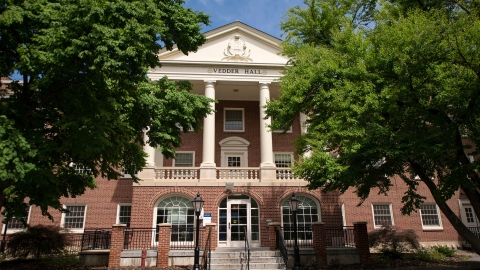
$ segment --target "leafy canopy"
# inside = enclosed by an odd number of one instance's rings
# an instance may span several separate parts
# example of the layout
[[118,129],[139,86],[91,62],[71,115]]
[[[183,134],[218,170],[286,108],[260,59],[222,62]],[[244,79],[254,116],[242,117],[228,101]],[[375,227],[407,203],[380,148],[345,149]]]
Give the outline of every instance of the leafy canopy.
[[[0,4],[0,73],[3,79],[16,71],[23,77],[23,81],[3,85],[0,94],[0,198],[0,208],[4,207],[7,218],[25,215],[25,206],[21,204],[28,198],[28,204],[39,205],[45,215],[48,207],[62,209],[58,198],[80,195],[88,188],[95,188],[95,177],[118,179],[122,171],[130,174],[145,166],[145,154],[142,148],[145,144],[160,148],[165,157],[174,157],[174,148],[181,144],[179,126],[190,127],[199,130],[202,119],[211,112],[209,105],[210,99],[189,93],[193,85],[187,82],[171,82],[165,78],[157,82],[151,82],[146,76],[148,69],[160,66],[156,53],[163,48],[170,50],[175,46],[184,53],[194,51],[207,40],[200,32],[202,24],[209,24],[208,15],[182,7],[183,0],[150,0],[134,1],[120,0],[102,1],[26,0],[20,1],[2,0]],[[87,173],[78,173],[71,164],[83,166]],[[143,133],[146,129],[149,140],[145,142]]]
[[286,34],[284,53],[292,59],[280,83],[282,90],[280,98],[267,104],[267,114],[274,117],[272,130],[290,124],[298,113],[307,114],[308,131],[296,141],[298,154],[310,153],[294,166],[294,172],[308,181],[311,189],[323,187],[325,191],[355,189],[362,202],[373,191],[387,195],[393,176],[399,177],[409,186],[403,197],[403,213],[414,211],[426,198],[417,191],[419,185],[426,185],[440,208],[464,239],[475,238],[475,249],[480,252],[480,243],[466,228],[445,202],[460,189],[467,195],[476,213],[480,215],[480,179],[478,173],[480,161],[470,162],[469,156],[479,155],[475,146],[480,144],[480,56],[477,51],[480,46],[480,5],[478,1],[416,1],[328,0],[320,1],[305,1],[306,8],[294,7],[288,11],[281,25]]

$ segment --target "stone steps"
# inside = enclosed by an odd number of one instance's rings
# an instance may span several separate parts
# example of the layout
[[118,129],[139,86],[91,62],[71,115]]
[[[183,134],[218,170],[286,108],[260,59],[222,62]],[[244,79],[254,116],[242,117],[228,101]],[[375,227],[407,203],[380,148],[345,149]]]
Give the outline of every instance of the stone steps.
[[[216,248],[218,249],[211,254],[211,269],[214,270],[228,269],[235,270],[247,270],[247,256],[244,249],[220,248]],[[285,269],[282,257],[278,251],[271,251],[267,249],[259,248],[255,248],[250,251],[250,270],[263,269]]]

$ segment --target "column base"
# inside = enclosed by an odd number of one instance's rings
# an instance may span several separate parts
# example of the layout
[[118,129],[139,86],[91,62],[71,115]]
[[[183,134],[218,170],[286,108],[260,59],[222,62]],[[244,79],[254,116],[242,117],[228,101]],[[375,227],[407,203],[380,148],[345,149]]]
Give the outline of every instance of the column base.
[[264,182],[265,181],[275,181],[276,179],[276,168],[275,164],[271,164],[265,163],[260,165],[260,181]]
[[216,164],[214,163],[202,163],[200,167],[200,181],[215,181],[217,180],[216,173]]
[[143,180],[147,180],[152,181],[155,179],[155,171],[154,167],[146,167],[141,170],[143,171],[139,171],[137,174],[137,177]]

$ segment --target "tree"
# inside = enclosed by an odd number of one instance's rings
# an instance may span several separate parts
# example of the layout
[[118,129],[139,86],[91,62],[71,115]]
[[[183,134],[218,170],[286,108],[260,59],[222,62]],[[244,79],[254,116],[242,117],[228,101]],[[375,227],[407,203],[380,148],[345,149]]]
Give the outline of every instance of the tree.
[[[165,157],[175,157],[174,148],[180,145],[181,127],[192,127],[198,132],[202,119],[211,112],[208,98],[190,93],[192,86],[189,82],[171,82],[165,78],[157,82],[151,82],[146,76],[148,69],[160,66],[157,53],[161,48],[173,49],[174,43],[184,54],[195,50],[207,40],[200,32],[202,24],[209,24],[209,16],[183,7],[183,0],[152,0],[132,1],[122,0],[100,1],[26,0],[20,1],[2,0],[0,6],[0,74],[2,78],[17,72],[23,77],[23,82],[14,82],[3,86],[0,95],[0,186],[0,207],[8,218],[25,216],[25,203],[39,206],[43,214],[48,215],[48,206],[61,210],[59,198],[83,194],[86,188],[95,188],[95,178],[99,176],[109,179],[118,179],[122,172],[134,175],[134,171],[145,166],[145,154],[142,147],[146,144],[160,148]],[[71,164],[83,167],[88,173],[78,173]],[[144,130],[150,139],[144,141]]]
[[[480,56],[477,51],[480,46],[480,6],[478,1],[415,1],[331,0],[306,2],[305,10],[297,6],[288,11],[281,25],[286,34],[284,53],[292,59],[280,83],[282,90],[280,98],[267,104],[267,114],[274,117],[272,130],[290,124],[298,113],[307,114],[308,131],[295,142],[299,155],[309,152],[293,169],[294,173],[307,180],[309,189],[323,187],[324,191],[337,190],[344,192],[353,186],[362,203],[372,190],[385,195],[392,185],[391,177],[400,176],[408,187],[403,199],[402,213],[407,214],[417,209],[425,198],[417,192],[418,185],[425,185],[431,193],[437,205],[460,235],[470,243],[476,252],[480,254],[480,240],[467,228],[445,202],[459,189],[465,193],[478,216],[480,212],[480,186],[478,150],[480,143]],[[478,156],[472,163],[469,156]],[[332,151],[339,155],[329,155]]]

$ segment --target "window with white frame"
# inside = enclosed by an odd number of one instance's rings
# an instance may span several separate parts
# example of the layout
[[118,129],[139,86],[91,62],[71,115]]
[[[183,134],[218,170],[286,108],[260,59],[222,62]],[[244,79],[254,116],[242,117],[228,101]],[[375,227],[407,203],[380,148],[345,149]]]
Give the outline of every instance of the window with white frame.
[[374,226],[375,228],[379,228],[383,226],[386,226],[393,225],[393,219],[392,215],[391,204],[373,204],[372,207],[374,222]]
[[119,205],[118,212],[117,223],[120,224],[126,224],[126,227],[130,227],[131,211],[131,205]]
[[234,109],[226,108],[224,111],[224,119],[225,117],[224,126],[224,131],[244,131],[244,110],[242,109]]
[[287,168],[291,167],[292,163],[293,157],[292,153],[274,153],[274,161],[277,168]]
[[177,152],[174,161],[174,167],[193,167],[194,165],[194,153],[192,152]]
[[169,223],[172,225],[171,230],[172,230],[171,237],[171,242],[189,242],[193,241],[194,233],[194,225],[195,215],[193,206],[192,201],[188,199],[180,196],[171,196],[160,201],[157,206],[156,223],[154,224],[165,223]]
[[63,214],[63,221],[62,223],[64,228],[75,230],[82,229],[84,228],[86,210],[86,206],[84,205],[68,205],[64,208],[68,211]]
[[76,171],[81,174],[90,174],[91,170],[86,168],[84,165],[80,164],[71,163],[73,164],[71,165],[75,170]]
[[422,224],[423,229],[437,229],[442,227],[439,212],[436,204],[422,204],[420,207],[420,212]]
[[25,224],[29,222],[28,221],[30,207],[27,207],[26,209],[27,215],[24,219],[13,217],[10,219],[6,225],[7,229],[14,230],[21,230],[26,228]]
[[[295,196],[299,202],[297,213],[297,225],[298,229],[297,231],[298,239],[303,240],[311,240],[312,238],[311,227],[312,223],[319,222],[319,209],[317,203],[311,198],[306,196],[300,195]],[[282,218],[284,230],[284,240],[290,240],[294,239],[293,220],[292,214],[290,210],[289,202],[289,198],[283,202],[282,207]]]

